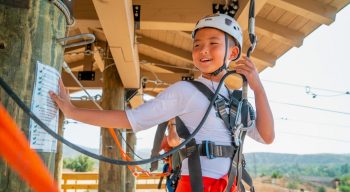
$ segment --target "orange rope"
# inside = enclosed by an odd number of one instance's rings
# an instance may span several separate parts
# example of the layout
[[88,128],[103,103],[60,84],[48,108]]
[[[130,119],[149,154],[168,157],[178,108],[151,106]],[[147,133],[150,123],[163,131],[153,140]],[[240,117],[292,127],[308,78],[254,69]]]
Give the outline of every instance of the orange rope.
[[[168,173],[164,173],[158,174],[150,173],[150,172],[143,169],[139,166],[135,165],[136,166],[132,166],[128,165],[128,168],[136,178],[138,176],[141,174],[151,176],[166,176],[170,174]],[[133,160],[130,156],[129,157],[123,149],[122,146],[117,137],[117,136],[112,128],[108,128],[109,132],[111,135],[122,156],[123,160],[125,160],[129,161]]]
[[1,145],[0,150],[0,154],[4,159],[22,178],[24,180],[37,192],[57,192],[59,191],[56,183],[50,174],[48,170],[43,162],[35,151],[31,149],[25,136],[20,130],[0,102],[0,143]]

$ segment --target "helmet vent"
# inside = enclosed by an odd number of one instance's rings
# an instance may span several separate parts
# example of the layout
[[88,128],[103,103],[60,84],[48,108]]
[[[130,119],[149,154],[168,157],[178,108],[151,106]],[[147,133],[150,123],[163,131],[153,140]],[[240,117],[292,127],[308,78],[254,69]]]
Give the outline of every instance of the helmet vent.
[[232,20],[231,20],[227,18],[225,18],[225,24],[229,26],[232,24]]

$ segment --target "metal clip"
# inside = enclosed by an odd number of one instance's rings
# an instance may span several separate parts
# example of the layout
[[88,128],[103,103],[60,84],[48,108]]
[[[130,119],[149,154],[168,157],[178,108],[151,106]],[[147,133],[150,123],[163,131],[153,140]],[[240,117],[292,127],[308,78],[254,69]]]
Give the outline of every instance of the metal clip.
[[214,153],[214,151],[215,143],[211,141],[205,140],[206,141],[202,141],[202,145],[206,146],[205,147],[204,149],[204,153],[205,153],[207,158],[209,159],[213,159],[215,158]]
[[241,143],[241,136],[243,125],[241,122],[240,124],[236,125],[234,130],[233,131],[233,140],[236,147],[238,147]]
[[[57,39],[57,41],[61,44],[63,48],[68,48],[75,47],[83,45],[91,44],[91,43],[95,42],[95,36],[96,35],[87,33],[85,34],[81,34],[73,36],[61,38]],[[69,44],[66,44],[66,41],[73,40],[78,40],[76,39],[80,39],[83,41]],[[84,40],[87,39],[89,40]]]

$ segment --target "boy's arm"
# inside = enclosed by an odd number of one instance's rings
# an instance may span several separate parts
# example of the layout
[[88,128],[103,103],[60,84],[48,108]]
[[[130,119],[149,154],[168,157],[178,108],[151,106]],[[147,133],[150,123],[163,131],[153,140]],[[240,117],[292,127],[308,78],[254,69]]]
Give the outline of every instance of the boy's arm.
[[254,64],[250,59],[244,56],[243,58],[236,62],[235,70],[239,73],[244,75],[247,79],[250,87],[254,92],[255,97],[256,113],[256,126],[258,130],[260,135],[265,142],[265,143],[269,144],[273,142],[275,136],[274,127],[274,122],[272,113],[269,104],[266,94]]
[[66,117],[85,123],[97,126],[109,128],[132,128],[125,112],[121,110],[95,110],[78,108],[71,104],[69,95],[64,86],[62,80],[60,80],[59,85],[59,95],[57,95],[51,91],[49,93],[51,97],[65,115]]
[[274,122],[273,117],[267,98],[265,91],[262,85],[261,85],[260,89],[256,90],[254,90],[255,99],[256,111],[256,126],[258,130],[260,135],[267,144],[271,144],[273,141],[275,136],[274,127]]

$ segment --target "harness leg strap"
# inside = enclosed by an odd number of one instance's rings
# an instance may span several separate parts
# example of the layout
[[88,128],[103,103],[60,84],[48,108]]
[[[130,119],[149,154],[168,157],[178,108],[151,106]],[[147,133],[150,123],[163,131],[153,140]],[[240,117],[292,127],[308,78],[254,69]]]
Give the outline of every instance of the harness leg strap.
[[231,189],[234,183],[234,179],[236,178],[237,174],[237,167],[236,169],[237,165],[236,163],[233,158],[231,165],[228,178],[228,182],[226,190],[226,192],[230,192]]
[[200,160],[200,155],[196,145],[196,143],[194,139],[192,139],[186,147],[187,151],[188,162],[189,166],[189,171],[191,187],[193,192],[201,192],[205,189],[203,189],[202,175]]

